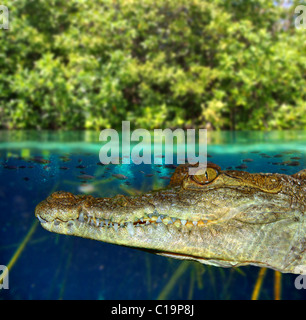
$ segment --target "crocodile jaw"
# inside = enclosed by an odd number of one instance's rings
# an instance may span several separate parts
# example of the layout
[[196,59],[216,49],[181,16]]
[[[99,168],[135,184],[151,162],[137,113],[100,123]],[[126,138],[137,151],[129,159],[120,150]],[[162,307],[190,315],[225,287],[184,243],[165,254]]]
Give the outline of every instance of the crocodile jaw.
[[[295,242],[295,237],[305,229],[304,219],[296,208],[285,208],[288,201],[284,195],[274,196],[272,201],[265,193],[254,193],[252,202],[249,197],[243,201],[243,194],[238,191],[232,191],[230,198],[226,199],[229,190],[218,189],[207,193],[207,198],[213,198],[212,192],[220,195],[227,207],[216,208],[205,202],[205,198],[201,192],[193,192],[189,194],[185,189],[182,197],[176,188],[168,190],[136,197],[130,197],[118,196],[114,198],[105,198],[95,199],[90,196],[76,196],[66,192],[56,192],[36,207],[35,214],[45,229],[58,233],[77,236],[116,244],[147,249],[159,254],[176,258],[196,260],[206,264],[227,267],[245,265],[249,264],[268,267],[284,272],[293,272],[297,264],[294,256],[300,256],[298,265],[306,264],[303,249],[303,243]],[[260,212],[263,221],[246,221],[251,215],[256,216],[256,210]],[[196,206],[183,200],[200,197],[202,203]],[[169,194],[174,203],[181,203],[181,206],[169,205]],[[283,257],[275,260],[275,255]],[[262,205],[255,204],[258,200]],[[234,197],[235,201],[228,201]]]

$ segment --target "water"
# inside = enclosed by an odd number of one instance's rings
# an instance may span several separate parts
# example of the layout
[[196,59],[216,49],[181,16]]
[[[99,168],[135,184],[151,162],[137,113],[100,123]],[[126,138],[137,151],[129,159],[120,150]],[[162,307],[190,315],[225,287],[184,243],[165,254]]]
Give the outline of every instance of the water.
[[[143,251],[90,240],[51,233],[43,229],[36,221],[34,214],[35,206],[55,190],[66,190],[77,194],[88,193],[94,196],[113,196],[119,193],[127,195],[140,190],[144,192],[166,186],[174,169],[168,166],[144,165],[99,165],[99,152],[101,145],[98,132],[60,132],[2,131],[0,138],[0,265],[9,265],[9,290],[0,289],[0,299],[155,299],[159,298],[176,299],[250,299],[259,273],[260,268],[250,267],[232,268],[228,269],[204,266],[195,262],[184,262],[151,254]],[[254,172],[275,172],[292,174],[306,167],[306,132],[215,132],[208,134],[208,160],[217,164],[223,169],[230,168]],[[295,275],[282,274],[282,284],[281,297],[285,299],[305,299],[306,289],[297,290],[294,285]],[[274,299],[274,271],[268,269],[259,295],[259,299]],[[119,180],[112,174],[124,174],[127,180]]]

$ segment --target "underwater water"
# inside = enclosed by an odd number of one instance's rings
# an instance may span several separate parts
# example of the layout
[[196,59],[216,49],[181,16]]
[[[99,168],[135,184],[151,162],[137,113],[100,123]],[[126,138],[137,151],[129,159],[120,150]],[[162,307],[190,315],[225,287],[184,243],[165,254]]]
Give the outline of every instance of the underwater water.
[[[9,266],[9,289],[0,289],[0,299],[250,299],[261,269],[256,267],[220,268],[203,265],[197,262],[178,260],[155,255],[139,250],[76,237],[50,233],[41,227],[34,215],[35,206],[54,191],[63,190],[78,194],[90,194],[97,197],[110,197],[120,194],[128,195],[166,187],[175,167],[170,165],[120,164],[102,165],[99,160],[99,152],[101,145],[98,132],[64,132],[0,131],[0,265]],[[306,167],[306,132],[288,131],[281,132],[208,132],[208,160],[219,165],[223,169],[229,168],[251,172],[265,172],[293,174]],[[296,289],[294,285],[296,274],[281,274],[281,287],[279,291],[282,299],[306,299],[306,289]],[[275,271],[267,270],[264,276],[258,299],[275,299]]]

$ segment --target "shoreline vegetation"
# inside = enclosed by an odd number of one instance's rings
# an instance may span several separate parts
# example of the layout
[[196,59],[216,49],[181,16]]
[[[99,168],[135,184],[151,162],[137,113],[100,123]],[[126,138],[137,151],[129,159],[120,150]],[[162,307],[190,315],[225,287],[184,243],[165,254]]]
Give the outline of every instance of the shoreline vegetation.
[[0,30],[1,59],[0,90],[0,129],[71,130],[101,130],[107,128],[119,129],[123,120],[130,121],[133,127],[151,130],[159,128],[205,128],[209,130],[306,130],[306,60],[305,29],[297,29],[294,24],[296,1],[289,7],[283,5],[283,1],[177,0],[107,0],[79,1],[40,0],[32,1],[21,0],[13,3],[4,1],[10,12],[10,30]]

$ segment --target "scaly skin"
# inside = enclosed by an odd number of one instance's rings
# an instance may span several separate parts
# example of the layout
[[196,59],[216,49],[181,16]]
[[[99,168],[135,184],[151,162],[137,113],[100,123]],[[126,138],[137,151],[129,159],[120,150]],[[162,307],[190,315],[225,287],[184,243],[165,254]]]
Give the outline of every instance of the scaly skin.
[[305,230],[306,186],[306,169],[292,176],[281,174],[254,174],[238,171],[221,171],[217,165],[209,164],[206,172],[193,176],[188,175],[188,165],[182,165],[177,168],[171,179],[169,187],[163,190],[150,192],[139,196],[129,196],[118,195],[113,198],[96,198],[85,195],[74,195],[68,192],[56,192],[37,205],[35,213],[44,228],[52,232],[83,237],[111,243],[150,250],[155,253],[176,258],[196,260],[202,263],[224,267],[251,265],[271,268],[286,273],[304,273],[306,265],[306,234]]

